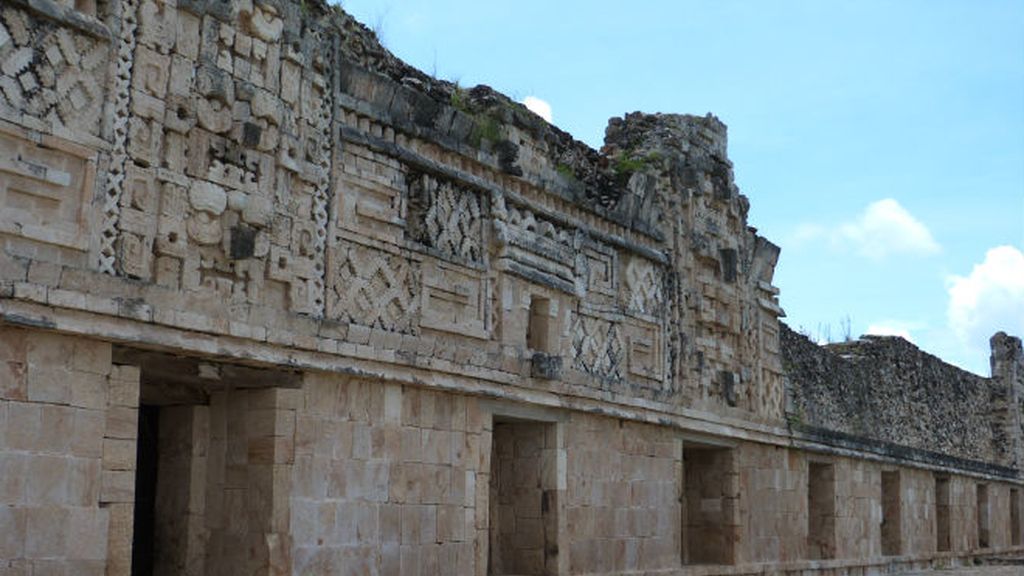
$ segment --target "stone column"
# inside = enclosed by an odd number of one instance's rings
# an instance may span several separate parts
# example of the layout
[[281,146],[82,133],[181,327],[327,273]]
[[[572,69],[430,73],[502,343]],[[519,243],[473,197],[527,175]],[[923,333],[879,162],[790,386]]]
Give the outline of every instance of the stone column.
[[991,354],[990,360],[992,381],[997,395],[993,408],[993,417],[1002,421],[993,423],[1002,433],[1007,444],[1005,451],[1006,463],[1018,469],[1018,476],[1024,463],[1024,422],[1021,415],[1024,401],[1024,355],[1021,338],[1010,336],[1003,332],[998,332],[990,338]]

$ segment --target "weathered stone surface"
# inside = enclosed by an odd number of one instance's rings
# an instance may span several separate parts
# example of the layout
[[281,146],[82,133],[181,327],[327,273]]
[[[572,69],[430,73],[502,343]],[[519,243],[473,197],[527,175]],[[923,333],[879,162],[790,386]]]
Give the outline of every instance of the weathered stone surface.
[[1014,468],[1020,465],[1019,442],[1020,433],[1019,398],[1024,382],[1020,375],[1020,341],[1001,335],[993,338],[993,378],[986,378],[958,369],[926,353],[900,337],[869,336],[853,341],[819,346],[782,325],[782,351],[789,387],[788,391],[789,417],[796,425],[816,427],[969,460],[976,460]]
[[610,121],[602,151],[593,150],[487,86],[465,89],[414,70],[382,48],[371,32],[342,11],[314,1],[255,0],[10,0],[0,12],[0,574],[131,574],[135,522],[155,500],[154,574],[749,574],[857,576],[964,560],[1021,546],[1024,372],[1020,340],[994,336],[992,379],[965,374],[897,340],[873,339],[822,349],[782,327],[773,274],[780,250],[747,224],[749,203],[734,183],[725,125],[713,116],[632,113]]
[[192,208],[198,211],[207,213],[213,216],[218,216],[223,213],[227,205],[228,196],[224,189],[217,185],[209,182],[196,182],[189,190],[189,200]]

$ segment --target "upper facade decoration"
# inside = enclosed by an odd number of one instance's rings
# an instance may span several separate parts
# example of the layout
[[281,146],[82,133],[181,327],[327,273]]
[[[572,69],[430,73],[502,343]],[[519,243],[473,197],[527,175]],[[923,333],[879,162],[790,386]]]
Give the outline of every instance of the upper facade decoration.
[[709,117],[632,114],[610,121],[605,149],[596,152],[487,86],[467,89],[426,76],[383,50],[369,31],[339,10],[311,2],[244,0],[126,0],[122,2],[11,0],[0,11],[0,238],[16,262],[41,261],[75,273],[57,274],[36,298],[73,307],[87,300],[70,295],[87,283],[113,303],[95,310],[158,324],[332,353],[384,352],[396,362],[466,367],[503,384],[676,410],[692,407],[780,424],[783,413],[776,293],[770,282],[779,250],[747,227],[747,202],[733,183],[723,123]]

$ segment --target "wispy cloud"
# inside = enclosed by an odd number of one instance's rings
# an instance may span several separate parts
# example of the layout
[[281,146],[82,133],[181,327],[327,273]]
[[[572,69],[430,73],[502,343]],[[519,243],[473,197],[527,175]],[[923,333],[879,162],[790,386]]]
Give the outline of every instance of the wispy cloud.
[[1024,252],[1015,247],[1007,245],[988,250],[982,263],[976,264],[967,276],[951,276],[947,279],[949,298],[947,313],[949,326],[963,344],[975,349],[986,350],[992,333],[1002,330],[1018,335],[1024,334]]
[[887,198],[869,204],[855,219],[831,227],[819,224],[806,223],[798,226],[792,237],[794,242],[803,243],[824,239],[837,248],[850,249],[867,258],[881,260],[893,255],[931,255],[939,252],[941,248],[927,227],[894,199]]
[[550,104],[544,100],[534,96],[527,96],[521,102],[530,110],[550,123],[552,122],[552,109]]

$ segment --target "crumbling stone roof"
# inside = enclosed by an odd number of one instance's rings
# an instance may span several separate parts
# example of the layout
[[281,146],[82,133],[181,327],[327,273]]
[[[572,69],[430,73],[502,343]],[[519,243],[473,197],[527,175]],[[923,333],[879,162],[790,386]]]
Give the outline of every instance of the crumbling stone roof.
[[1000,416],[1007,401],[1007,383],[1000,378],[985,378],[946,363],[902,338],[893,336],[863,336],[857,340],[819,345],[782,324],[780,335],[784,371],[786,375],[788,411],[791,424],[822,428],[857,436],[968,459],[1014,465],[1017,456]]

